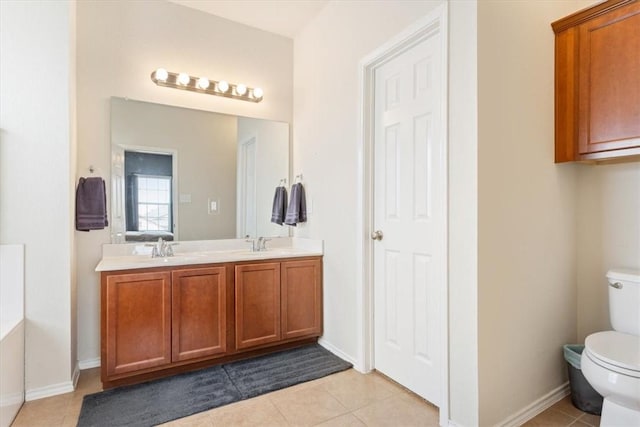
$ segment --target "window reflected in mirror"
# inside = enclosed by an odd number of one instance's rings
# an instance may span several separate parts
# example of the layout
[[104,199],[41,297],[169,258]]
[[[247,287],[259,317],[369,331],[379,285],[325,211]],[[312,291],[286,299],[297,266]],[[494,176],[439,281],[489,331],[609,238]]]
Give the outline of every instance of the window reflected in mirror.
[[155,241],[160,236],[165,240],[173,240],[173,201],[172,190],[173,168],[173,158],[171,154],[152,153],[133,151],[125,151],[124,156],[125,160],[124,171],[125,169],[126,231],[126,241]]

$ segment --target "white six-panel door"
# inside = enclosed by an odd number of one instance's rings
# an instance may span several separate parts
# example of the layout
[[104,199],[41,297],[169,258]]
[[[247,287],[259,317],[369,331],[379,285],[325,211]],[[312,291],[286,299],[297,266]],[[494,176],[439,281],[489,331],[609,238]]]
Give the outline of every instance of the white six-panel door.
[[442,70],[439,34],[435,34],[375,70],[374,196],[374,230],[381,230],[382,238],[374,242],[374,360],[375,368],[436,405],[440,405],[442,397],[441,340],[442,328],[438,302],[446,285],[446,163],[442,103]]

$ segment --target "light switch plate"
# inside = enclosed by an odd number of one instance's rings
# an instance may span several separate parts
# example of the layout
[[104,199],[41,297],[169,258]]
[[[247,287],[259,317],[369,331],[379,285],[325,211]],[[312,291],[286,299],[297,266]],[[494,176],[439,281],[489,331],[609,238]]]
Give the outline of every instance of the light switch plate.
[[208,208],[208,214],[212,215],[217,214],[219,213],[220,205],[219,199],[209,198],[208,201],[207,210]]

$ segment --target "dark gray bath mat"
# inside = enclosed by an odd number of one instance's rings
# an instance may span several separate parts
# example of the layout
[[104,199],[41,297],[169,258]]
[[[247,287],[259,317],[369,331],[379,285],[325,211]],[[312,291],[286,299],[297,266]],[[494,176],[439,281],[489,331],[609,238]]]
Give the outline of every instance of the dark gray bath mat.
[[77,427],[122,426],[152,426],[180,418],[293,385],[315,379],[351,368],[351,364],[342,360],[318,345],[312,345],[227,364],[132,386],[121,387],[85,396]]

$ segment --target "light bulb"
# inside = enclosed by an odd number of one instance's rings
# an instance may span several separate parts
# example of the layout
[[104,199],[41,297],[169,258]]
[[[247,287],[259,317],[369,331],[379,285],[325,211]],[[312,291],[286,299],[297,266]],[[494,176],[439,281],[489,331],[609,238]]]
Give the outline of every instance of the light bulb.
[[201,89],[205,90],[209,87],[210,83],[208,79],[206,77],[202,77],[198,79],[197,83],[197,87]]
[[168,77],[168,73],[166,69],[162,68],[158,68],[155,72],[155,78],[160,81],[166,81]]
[[188,74],[184,73],[179,73],[177,80],[177,83],[184,86],[188,85],[190,81],[190,77]]
[[217,90],[223,93],[227,92],[229,88],[229,84],[226,81],[222,80],[217,83]]
[[247,87],[243,84],[238,84],[236,87],[236,93],[241,96],[245,95],[247,91]]
[[260,88],[254,88],[253,91],[253,97],[257,99],[262,98],[263,96],[263,90]]

